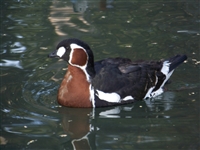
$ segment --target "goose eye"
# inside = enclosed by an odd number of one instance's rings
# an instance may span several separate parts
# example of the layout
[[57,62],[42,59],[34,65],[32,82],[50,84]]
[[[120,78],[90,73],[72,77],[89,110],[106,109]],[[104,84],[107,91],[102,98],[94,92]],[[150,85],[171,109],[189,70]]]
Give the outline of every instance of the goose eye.
[[70,47],[66,46],[68,47],[65,47],[66,50],[70,50]]

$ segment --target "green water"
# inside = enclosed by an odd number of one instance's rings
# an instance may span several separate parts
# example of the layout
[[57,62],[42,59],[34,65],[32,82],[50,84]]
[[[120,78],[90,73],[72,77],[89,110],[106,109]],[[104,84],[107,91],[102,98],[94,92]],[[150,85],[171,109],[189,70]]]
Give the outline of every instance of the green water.
[[[127,1],[101,0],[97,1],[77,0],[66,1],[62,0],[39,1],[33,0],[10,0],[8,1],[4,0],[0,2],[0,21],[1,25],[0,30],[0,77],[1,81],[0,94],[0,122],[1,126],[0,131],[0,149],[67,149],[120,149],[124,150],[143,149],[183,149],[198,150],[200,146],[199,141],[200,126],[199,113],[200,107],[199,103],[200,99],[199,91],[200,85],[200,76],[199,72],[200,68],[200,49],[199,45],[200,41],[200,5],[198,1],[192,0],[166,1],[168,0],[152,1],[141,1],[131,0]],[[92,109],[82,109],[61,107],[57,104],[56,99],[57,90],[67,67],[65,62],[54,59],[47,58],[48,54],[53,51],[60,40],[72,37],[78,38],[88,43],[91,47],[95,56],[95,60],[99,60],[104,58],[121,56],[130,58],[134,60],[142,59],[147,60],[155,60],[170,57],[177,54],[185,54],[189,57],[186,62],[176,69],[171,79],[172,83],[167,86],[165,93],[153,100],[147,100],[127,105],[115,107]]]

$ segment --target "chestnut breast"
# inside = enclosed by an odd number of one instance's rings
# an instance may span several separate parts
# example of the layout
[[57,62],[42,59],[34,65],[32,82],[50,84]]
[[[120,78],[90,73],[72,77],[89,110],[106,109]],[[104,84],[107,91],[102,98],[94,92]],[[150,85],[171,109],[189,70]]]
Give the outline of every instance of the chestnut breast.
[[73,107],[92,107],[92,104],[90,100],[90,92],[89,87],[90,89],[90,83],[87,81],[86,76],[83,70],[75,66],[69,65],[68,66],[68,70],[60,86],[58,93],[58,103],[64,106]]

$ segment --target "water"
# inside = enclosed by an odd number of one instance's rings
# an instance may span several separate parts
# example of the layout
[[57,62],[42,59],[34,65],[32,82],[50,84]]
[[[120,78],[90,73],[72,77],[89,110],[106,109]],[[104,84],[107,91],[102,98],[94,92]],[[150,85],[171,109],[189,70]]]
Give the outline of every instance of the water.
[[[130,0],[125,2],[112,0],[90,1],[83,0],[73,1],[31,1],[11,0],[1,2],[1,27],[0,31],[1,41],[0,46],[1,86],[0,90],[1,96],[1,101],[0,105],[1,113],[1,122],[0,149],[97,149],[121,149],[125,150],[140,149],[188,149],[195,150],[199,149],[199,89],[200,85],[199,64],[200,23],[199,4],[197,1],[186,0],[169,2],[167,1],[138,1]],[[85,41],[92,47],[96,61],[108,57],[117,57],[119,56],[128,57],[134,60],[140,59],[153,60],[169,57],[180,53],[188,55],[188,60],[177,69],[172,77],[172,84],[167,86],[167,91],[162,95],[153,100],[147,100],[123,106],[93,109],[80,109],[60,107],[56,101],[56,95],[59,85],[67,67],[65,62],[54,59],[47,58],[47,54],[54,50],[57,43],[61,40],[70,37],[75,37]]]

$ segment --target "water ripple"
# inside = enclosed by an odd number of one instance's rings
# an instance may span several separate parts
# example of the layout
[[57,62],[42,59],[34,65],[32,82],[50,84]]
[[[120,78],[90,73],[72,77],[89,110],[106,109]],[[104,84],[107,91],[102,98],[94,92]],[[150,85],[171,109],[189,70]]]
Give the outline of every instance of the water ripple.
[[0,63],[0,66],[5,67],[13,67],[21,69],[23,69],[23,68],[20,61],[18,60],[11,60],[3,59],[1,60],[4,62]]

